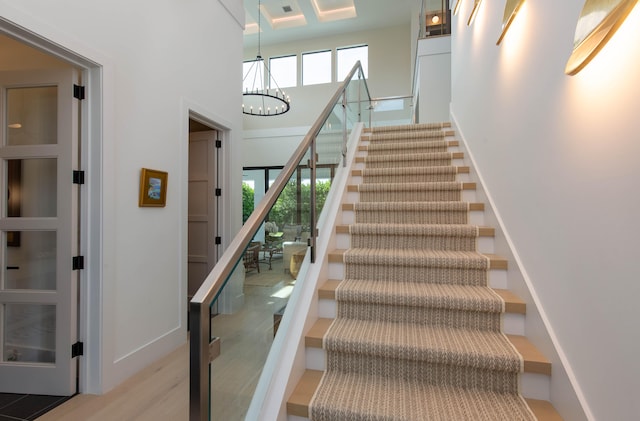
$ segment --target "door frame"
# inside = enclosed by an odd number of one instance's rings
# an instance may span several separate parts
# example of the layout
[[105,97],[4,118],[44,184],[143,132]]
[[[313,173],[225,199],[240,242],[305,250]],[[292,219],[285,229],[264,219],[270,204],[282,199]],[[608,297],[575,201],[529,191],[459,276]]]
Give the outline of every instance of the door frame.
[[[83,46],[77,44],[77,40],[67,39],[54,42],[37,33],[26,29],[26,25],[17,25],[4,17],[0,17],[0,33],[26,45],[41,51],[67,63],[78,70],[81,82],[85,87],[86,99],[82,101],[80,107],[79,153],[80,169],[85,170],[85,184],[80,194],[79,253],[85,256],[85,269],[79,272],[78,340],[84,342],[84,356],[78,358],[78,392],[83,393],[103,393],[103,369],[102,365],[103,347],[102,341],[103,333],[103,281],[103,232],[102,228],[104,220],[103,209],[102,167],[103,157],[111,152],[103,148],[103,136],[107,136],[108,124],[103,124],[113,119],[113,114],[109,109],[108,104],[113,102],[108,93],[103,95],[102,87],[105,81],[112,79],[110,67],[85,57],[95,54]],[[38,23],[27,16],[18,16],[18,21],[28,21],[33,23],[33,27],[38,27]],[[88,51],[85,55],[74,52],[80,50]]]

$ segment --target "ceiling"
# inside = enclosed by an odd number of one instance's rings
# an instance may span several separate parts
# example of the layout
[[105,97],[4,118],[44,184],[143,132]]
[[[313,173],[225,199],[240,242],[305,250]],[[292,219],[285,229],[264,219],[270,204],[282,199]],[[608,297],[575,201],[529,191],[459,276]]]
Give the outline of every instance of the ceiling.
[[258,45],[258,18],[262,30],[260,36],[260,45],[271,45],[291,41],[322,37],[344,33],[368,30],[376,28],[406,24],[410,22],[412,13],[419,13],[422,0],[260,0],[260,9],[262,13],[258,14],[258,0],[243,0],[246,14],[246,20],[244,40],[245,47],[253,47]]

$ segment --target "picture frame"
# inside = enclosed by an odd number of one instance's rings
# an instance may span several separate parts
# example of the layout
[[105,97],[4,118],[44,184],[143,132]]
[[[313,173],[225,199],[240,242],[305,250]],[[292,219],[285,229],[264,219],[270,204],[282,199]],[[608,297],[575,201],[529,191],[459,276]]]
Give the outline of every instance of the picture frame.
[[141,168],[140,177],[139,202],[139,207],[165,207],[166,203],[166,199],[168,176],[167,172],[145,168]]

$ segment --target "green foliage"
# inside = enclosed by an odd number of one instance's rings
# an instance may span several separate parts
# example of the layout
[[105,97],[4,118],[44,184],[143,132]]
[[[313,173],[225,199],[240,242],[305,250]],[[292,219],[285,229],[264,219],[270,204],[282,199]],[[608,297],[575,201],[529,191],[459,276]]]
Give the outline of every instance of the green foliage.
[[242,201],[243,219],[243,223],[245,223],[253,211],[254,209],[254,189],[250,185],[243,182],[242,185]]
[[[280,230],[286,225],[302,225],[307,228],[310,227],[310,184],[302,184],[300,190],[300,204],[298,204],[298,192],[296,186],[296,180],[291,180],[286,186],[269,213],[267,220],[275,222]],[[255,206],[254,201],[254,191],[248,184],[242,183],[243,209],[243,224],[247,220],[253,211]],[[332,183],[328,181],[318,181],[316,184],[316,217],[318,216],[323,206]]]
[[[275,222],[281,228],[288,224],[295,225],[301,224],[305,227],[310,227],[310,184],[302,184],[300,187],[300,203],[298,203],[298,191],[296,187],[296,183],[293,179],[286,186],[277,200],[269,215],[269,220]],[[331,185],[330,181],[318,181],[316,184],[316,218],[322,209]]]

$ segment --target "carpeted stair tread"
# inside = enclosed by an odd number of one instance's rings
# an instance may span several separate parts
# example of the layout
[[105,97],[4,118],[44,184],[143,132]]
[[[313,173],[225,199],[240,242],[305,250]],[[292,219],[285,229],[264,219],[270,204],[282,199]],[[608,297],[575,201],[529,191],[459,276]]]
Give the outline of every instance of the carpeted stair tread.
[[[523,371],[527,373],[533,373],[547,375],[551,375],[551,363],[526,337],[518,335],[505,335],[511,344],[522,357],[523,361]],[[305,336],[305,344],[307,347],[322,348],[325,335],[335,319],[319,318],[309,330]]]
[[[352,263],[357,263],[358,260],[365,262],[378,261],[378,257],[384,259],[385,263],[379,263],[376,265],[393,265],[392,261],[402,265],[402,258],[415,262],[417,267],[424,266],[430,264],[427,260],[422,260],[424,257],[433,259],[433,261],[437,261],[442,258],[441,264],[452,261],[459,257],[474,259],[467,261],[461,263],[458,259],[457,264],[437,266],[432,267],[474,267],[481,268],[482,264],[480,262],[484,258],[488,263],[488,269],[507,269],[508,263],[506,259],[497,255],[488,253],[466,252],[453,252],[426,250],[406,250],[398,252],[393,250],[358,249],[357,251],[351,250],[336,249],[328,254],[328,259],[330,263],[344,263],[347,252],[352,256]],[[467,263],[476,263],[468,266]],[[401,256],[397,260],[396,256]]]
[[475,183],[449,182],[413,182],[409,183],[372,183],[346,186],[349,192],[359,192],[359,202],[403,202],[458,201],[462,199],[462,190],[474,190],[476,187]]
[[349,185],[349,191],[357,191],[361,193],[366,192],[383,192],[387,193],[411,191],[411,192],[426,191],[452,191],[471,190],[475,188],[477,184],[470,182],[458,182],[454,181],[452,182],[398,182],[386,183],[370,183],[354,185]]
[[340,354],[362,354],[391,359],[420,361],[429,363],[462,366],[486,370],[496,370],[517,373],[523,371],[523,362],[521,357],[502,333],[498,331],[485,331],[458,329],[410,323],[393,323],[377,321],[336,318],[324,338],[324,350]]
[[492,421],[535,420],[534,416],[521,397],[514,394],[506,394],[474,389],[465,389],[457,387],[432,385],[423,382],[381,377],[370,374],[332,372],[326,374],[322,380],[320,387],[331,390],[321,401],[317,394],[311,409],[311,419],[315,421],[344,420],[391,421],[455,420]]
[[343,255],[345,264],[378,265],[442,268],[485,269],[490,269],[490,259],[486,256],[480,253],[471,251],[448,251],[434,250],[396,249],[392,250],[380,249],[354,249],[352,248],[345,251]]
[[[323,372],[321,371],[307,369],[303,373],[287,402],[287,412],[291,415],[305,418],[309,418],[309,404],[323,376]],[[549,402],[540,400],[530,399],[525,399],[538,421],[562,421],[561,417]],[[452,417],[448,419],[444,418],[427,417],[426,419],[442,421],[451,421]],[[516,419],[509,415],[505,420],[512,421]],[[467,421],[475,421],[475,420],[467,418]],[[496,420],[501,420],[497,417]],[[343,418],[337,418],[342,420]]]
[[358,148],[359,151],[367,151],[369,156],[378,155],[384,155],[388,156],[399,153],[418,153],[441,152],[446,152],[450,146],[448,141],[442,140],[430,140],[428,141],[401,141],[390,143],[392,142],[372,142],[368,145],[363,145]]
[[354,211],[356,223],[390,223],[443,224],[451,223],[456,224],[467,224],[469,216],[469,211],[481,211],[485,208],[483,203],[470,203],[458,201],[441,201],[437,202],[363,202],[343,204],[343,211]]
[[338,286],[335,292],[335,299],[341,303],[352,302],[370,303],[374,305],[397,305],[409,307],[427,307],[437,309],[444,309],[496,313],[502,313],[505,309],[505,304],[501,297],[488,287],[478,286],[467,286],[443,284],[431,284],[420,282],[380,281],[349,279],[344,279]]
[[357,223],[349,226],[349,231],[352,248],[369,248],[392,249],[402,248],[425,249],[475,251],[480,230],[477,226],[465,224],[395,224]]
[[407,131],[411,132],[416,131],[440,131],[445,128],[451,128],[451,122],[434,122],[432,123],[426,123],[410,124],[390,126],[384,126],[374,127],[368,130],[372,133],[385,133],[403,131]]
[[[432,166],[442,166],[451,165],[452,159],[459,159],[463,157],[462,152],[424,152],[420,153],[400,153],[388,155],[368,155],[361,160],[369,168],[411,167]],[[356,161],[361,161],[357,159]]]
[[[504,303],[504,313],[526,314],[526,303],[519,298],[519,297],[508,290],[492,288],[492,291],[501,298]],[[344,280],[329,279],[322,284],[318,290],[319,298],[324,299],[335,300],[336,296],[336,291],[343,281]]]
[[[407,229],[412,232],[416,232],[415,227],[419,227],[420,230],[433,227],[435,229],[441,228],[440,234],[435,230],[433,235],[450,235],[451,232],[455,232],[455,230],[449,231],[450,227],[471,227],[476,232],[471,236],[486,237],[493,237],[495,234],[495,229],[491,227],[462,224],[399,224],[391,223],[383,225],[384,224],[362,223],[357,223],[349,225],[336,225],[336,233],[341,234],[349,234],[353,235],[370,233],[375,234],[382,232],[382,229],[378,230],[380,226],[386,226],[391,227],[383,230],[386,232],[390,231],[393,235],[394,227],[411,227]],[[354,228],[356,227],[361,227],[358,229]]]
[[424,182],[425,178],[431,181],[448,181],[450,182],[455,181],[455,177],[459,172],[460,167],[450,166],[434,166],[430,167],[412,167],[390,168],[366,168],[361,170],[359,174],[362,178],[362,183],[379,183],[383,182],[387,183],[392,182]]

